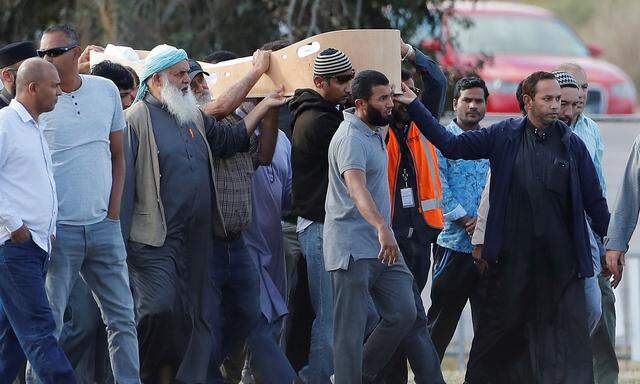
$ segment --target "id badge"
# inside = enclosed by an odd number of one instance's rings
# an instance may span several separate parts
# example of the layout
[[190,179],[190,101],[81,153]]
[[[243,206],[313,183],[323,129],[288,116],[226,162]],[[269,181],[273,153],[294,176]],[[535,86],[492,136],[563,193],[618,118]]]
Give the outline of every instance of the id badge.
[[399,191],[401,192],[401,196],[402,204],[403,208],[411,208],[415,206],[414,201],[414,197],[412,188],[403,188]]

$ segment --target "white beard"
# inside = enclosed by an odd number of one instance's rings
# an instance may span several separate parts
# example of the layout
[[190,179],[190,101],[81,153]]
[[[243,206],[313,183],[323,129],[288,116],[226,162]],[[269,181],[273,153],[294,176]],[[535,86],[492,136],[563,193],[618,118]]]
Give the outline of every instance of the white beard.
[[161,101],[166,107],[168,111],[177,121],[181,125],[195,122],[200,112],[195,97],[190,88],[186,94],[185,94],[177,87],[171,84],[165,76],[161,92]]
[[211,102],[212,98],[209,90],[202,90],[204,91],[197,95],[194,95],[197,103],[198,107],[203,107],[207,104]]

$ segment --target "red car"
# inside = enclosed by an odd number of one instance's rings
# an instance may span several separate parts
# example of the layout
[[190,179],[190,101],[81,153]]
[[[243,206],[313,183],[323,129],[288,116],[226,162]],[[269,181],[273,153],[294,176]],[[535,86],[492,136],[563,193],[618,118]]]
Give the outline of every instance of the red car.
[[[423,49],[435,52],[443,68],[472,66],[483,54],[491,56],[479,73],[486,82],[491,93],[488,103],[488,112],[517,113],[519,109],[514,95],[519,82],[531,73],[540,70],[552,70],[562,63],[575,62],[584,68],[588,76],[589,90],[586,110],[592,114],[633,114],[636,107],[636,94],[634,85],[628,76],[617,66],[596,58],[603,52],[601,48],[585,44],[575,32],[551,12],[540,7],[501,2],[476,2],[456,1],[453,10],[454,18],[450,13],[445,16],[442,25],[442,40],[446,46],[441,47],[439,41],[428,36],[429,27],[420,28],[416,36]],[[463,26],[465,17],[473,23],[468,29]]]

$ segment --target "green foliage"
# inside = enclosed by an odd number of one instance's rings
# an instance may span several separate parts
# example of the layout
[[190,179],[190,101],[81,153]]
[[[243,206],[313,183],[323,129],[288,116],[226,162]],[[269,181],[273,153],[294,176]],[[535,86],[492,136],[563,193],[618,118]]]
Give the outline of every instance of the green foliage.
[[326,31],[356,28],[401,28],[405,37],[410,35],[425,22],[434,27],[440,24],[444,0],[261,0],[46,0],[0,0],[0,44],[25,39],[38,40],[42,30],[48,25],[54,23],[73,23],[80,33],[84,44],[98,44],[117,43],[147,50],[162,42],[185,48],[193,57],[202,57],[214,50],[223,49],[246,55],[268,41],[284,38],[294,41]]

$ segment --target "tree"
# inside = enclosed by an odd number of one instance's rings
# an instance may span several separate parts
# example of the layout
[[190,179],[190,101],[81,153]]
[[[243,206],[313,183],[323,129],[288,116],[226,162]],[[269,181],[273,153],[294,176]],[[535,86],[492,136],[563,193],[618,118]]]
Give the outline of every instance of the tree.
[[82,44],[101,44],[112,43],[147,49],[161,43],[166,43],[185,48],[193,57],[201,57],[214,50],[223,49],[234,51],[241,55],[247,55],[264,43],[275,39],[286,38],[293,41],[330,30],[361,28],[400,28],[405,36],[412,34],[423,22],[435,28],[440,22],[446,0],[427,0],[423,2],[411,0],[275,0],[98,0],[0,0],[0,43],[29,39],[37,41],[42,31],[47,25],[55,23],[73,23],[82,36]]

